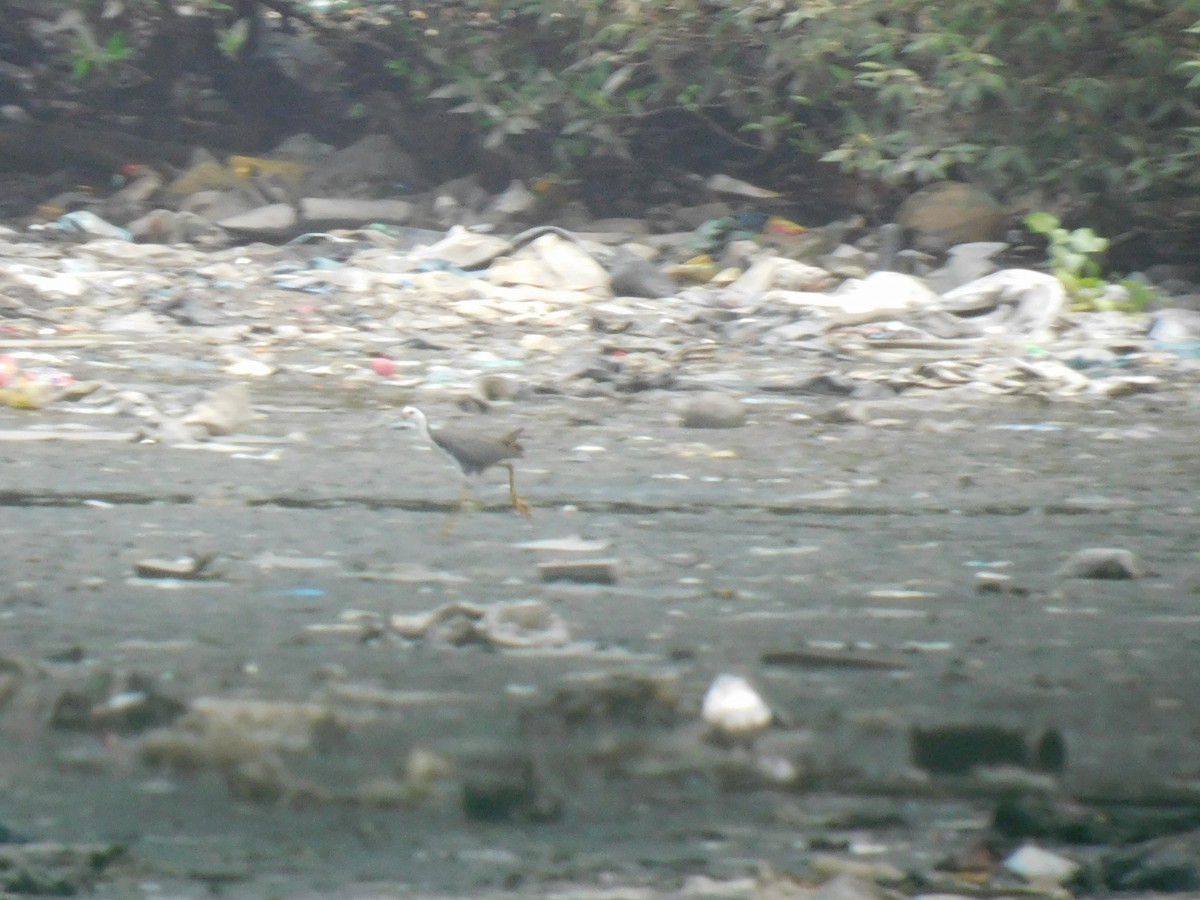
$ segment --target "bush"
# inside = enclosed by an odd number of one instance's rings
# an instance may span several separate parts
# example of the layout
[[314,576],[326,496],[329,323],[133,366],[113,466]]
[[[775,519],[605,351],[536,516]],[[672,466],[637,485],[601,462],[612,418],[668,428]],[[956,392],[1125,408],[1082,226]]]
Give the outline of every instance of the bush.
[[406,50],[395,71],[413,87],[434,85],[430,98],[473,120],[488,148],[515,144],[543,153],[563,175],[596,156],[628,157],[639,132],[681,114],[708,130],[714,140],[762,162],[804,152],[885,183],[908,186],[948,177],[967,179],[1008,197],[1040,190],[1039,204],[1128,240],[1132,222],[1148,235],[1200,230],[1200,0],[933,0],[463,0],[411,9],[393,20]]

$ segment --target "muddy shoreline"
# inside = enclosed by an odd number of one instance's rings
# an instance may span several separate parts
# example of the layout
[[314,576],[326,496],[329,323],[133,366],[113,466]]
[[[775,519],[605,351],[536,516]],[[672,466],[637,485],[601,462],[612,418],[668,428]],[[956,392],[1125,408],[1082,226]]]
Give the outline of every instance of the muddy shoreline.
[[[5,656],[17,676],[0,724],[6,739],[4,825],[35,840],[125,845],[127,854],[96,881],[96,896],[596,896],[687,896],[705,878],[725,885],[723,896],[753,896],[747,881],[771,872],[816,885],[830,857],[935,877],[938,863],[987,837],[998,794],[1015,790],[1099,804],[1195,806],[1197,713],[1196,434],[1200,411],[1185,395],[1133,398],[1108,406],[915,397],[878,405],[875,424],[830,419],[830,397],[767,397],[741,430],[682,430],[666,413],[666,391],[600,402],[550,397],[499,406],[489,420],[525,426],[529,451],[517,477],[536,514],[530,526],[506,508],[502,476],[483,480],[481,503],[439,534],[457,496],[455,476],[409,432],[388,427],[395,398],[378,391],[349,406],[300,382],[276,397],[258,393],[259,418],[231,452],[92,440],[4,442]],[[184,707],[200,698],[326,706],[346,721],[332,741],[270,753],[273,769],[247,787],[226,768],[147,762],[145,738],[172,718],[138,729],[53,727],[51,715],[64,694],[105,678],[115,693],[132,672]],[[573,641],[565,648],[517,650],[395,635],[388,620],[459,601],[484,605],[537,599],[567,621]],[[1060,733],[1066,758],[1058,770],[947,777],[923,771],[911,758],[913,727],[990,725],[1012,734]],[[778,716],[750,752],[712,747],[695,721],[700,698],[713,676],[726,670],[751,677]],[[614,585],[542,582],[536,563],[557,555],[518,544],[575,537],[595,543],[621,566]],[[1148,577],[1120,581],[1061,578],[1062,561],[1082,547],[1127,547],[1146,561]],[[400,779],[415,748],[451,764],[420,797],[386,804],[362,785]],[[138,560],[213,552],[220,578],[193,581],[134,577]],[[463,792],[498,782],[518,798],[480,816]],[[67,406],[44,413],[38,427],[70,430],[83,420]],[[760,773],[761,759],[791,761],[796,777],[777,784]],[[1004,593],[980,593],[975,573],[986,569],[1012,577]],[[1046,844],[1084,863],[1104,848]],[[20,412],[0,411],[0,431],[28,427]],[[955,893],[953,879],[924,885]]]

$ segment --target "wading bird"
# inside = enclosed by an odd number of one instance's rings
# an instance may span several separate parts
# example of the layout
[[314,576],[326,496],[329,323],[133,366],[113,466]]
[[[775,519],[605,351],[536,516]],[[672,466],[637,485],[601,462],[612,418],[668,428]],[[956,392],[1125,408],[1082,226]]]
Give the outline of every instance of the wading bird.
[[414,406],[406,406],[401,412],[402,417],[413,421],[418,432],[430,445],[454,463],[461,471],[463,478],[460,506],[465,504],[470,494],[469,478],[497,465],[508,470],[510,499],[515,509],[528,520],[532,519],[530,506],[517,495],[512,459],[523,457],[523,447],[518,440],[523,429],[518,428],[502,435],[494,435],[461,426],[431,429],[426,414]]

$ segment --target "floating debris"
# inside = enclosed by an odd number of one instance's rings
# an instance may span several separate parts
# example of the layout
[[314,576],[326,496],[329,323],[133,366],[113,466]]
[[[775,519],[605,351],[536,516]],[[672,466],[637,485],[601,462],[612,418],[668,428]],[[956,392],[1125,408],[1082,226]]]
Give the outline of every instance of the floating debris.
[[222,572],[211,567],[218,555],[214,552],[204,552],[173,560],[149,559],[135,563],[135,573],[139,578],[154,579],[172,578],[187,580],[209,580],[221,578]]
[[596,584],[614,584],[617,580],[619,560],[611,559],[553,561],[538,564],[539,577],[545,582],[562,581]]
[[716,677],[708,689],[703,699],[701,714],[702,721],[708,726],[713,737],[719,741],[745,742],[750,740],[773,721],[772,710],[744,677],[731,674],[721,674]]
[[1114,580],[1134,579],[1144,577],[1148,574],[1147,568],[1138,556],[1130,550],[1119,548],[1089,548],[1077,552],[1068,559],[1059,570],[1060,577]]

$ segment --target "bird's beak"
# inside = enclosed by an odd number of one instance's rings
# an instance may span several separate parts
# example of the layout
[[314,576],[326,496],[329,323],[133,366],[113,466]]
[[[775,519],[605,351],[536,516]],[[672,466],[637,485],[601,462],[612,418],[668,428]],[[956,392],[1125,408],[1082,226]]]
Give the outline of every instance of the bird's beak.
[[393,429],[406,429],[411,427],[411,423],[406,418],[396,418],[386,412],[379,415],[372,423],[371,427],[376,428],[387,427]]

